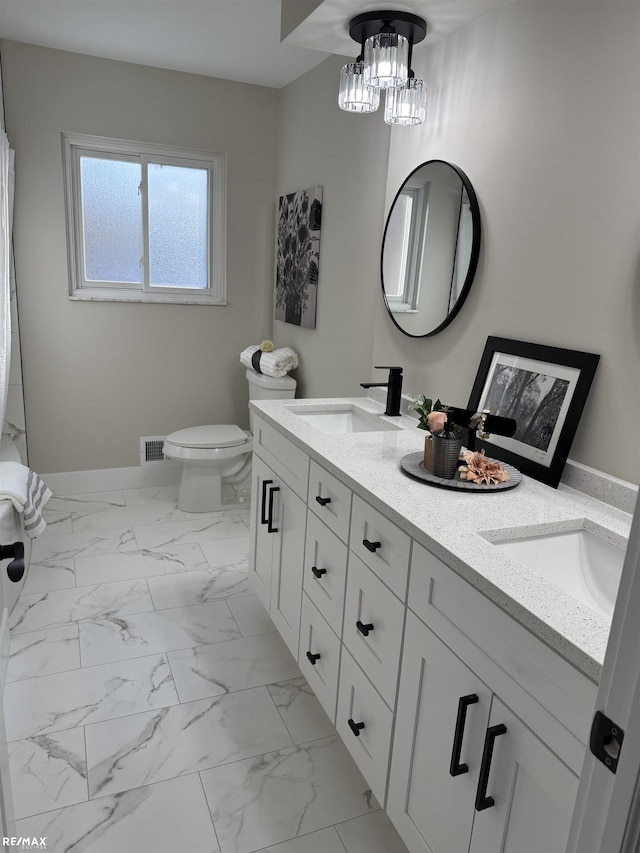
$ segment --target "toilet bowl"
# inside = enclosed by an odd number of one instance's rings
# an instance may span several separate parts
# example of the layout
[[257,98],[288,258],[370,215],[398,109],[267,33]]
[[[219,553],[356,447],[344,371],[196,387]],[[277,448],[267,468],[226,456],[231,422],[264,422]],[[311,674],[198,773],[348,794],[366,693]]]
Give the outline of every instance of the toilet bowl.
[[[166,457],[183,464],[178,500],[178,508],[188,512],[213,512],[239,505],[238,501],[225,501],[224,485],[248,479],[253,444],[251,431],[246,431],[235,425],[204,425],[179,430],[167,436],[164,441],[163,452]],[[285,399],[295,397],[296,381],[290,377],[270,377],[247,368],[246,375],[249,386],[249,399]],[[250,423],[254,419],[250,412]]]

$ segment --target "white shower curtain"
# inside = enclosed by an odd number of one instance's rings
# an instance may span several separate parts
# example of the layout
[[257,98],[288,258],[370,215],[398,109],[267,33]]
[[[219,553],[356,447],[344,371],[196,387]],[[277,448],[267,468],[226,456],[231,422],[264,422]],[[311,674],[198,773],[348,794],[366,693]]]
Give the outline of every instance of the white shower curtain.
[[14,179],[13,158],[14,152],[10,149],[8,140],[4,131],[0,131],[0,433],[3,427],[9,379],[11,344],[10,272],[12,215],[13,211],[13,187]]

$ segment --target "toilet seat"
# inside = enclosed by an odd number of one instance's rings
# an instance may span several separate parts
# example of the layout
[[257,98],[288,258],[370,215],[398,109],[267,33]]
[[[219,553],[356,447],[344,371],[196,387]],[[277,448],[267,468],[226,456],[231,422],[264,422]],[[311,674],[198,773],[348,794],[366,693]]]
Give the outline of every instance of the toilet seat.
[[247,434],[236,425],[206,425],[179,430],[167,436],[166,441],[181,447],[202,448],[216,448],[233,446],[241,444],[247,441]]
[[176,431],[165,438],[163,450],[165,456],[171,459],[205,461],[232,458],[240,454],[249,453],[252,449],[251,434],[243,430],[236,425],[205,425]]

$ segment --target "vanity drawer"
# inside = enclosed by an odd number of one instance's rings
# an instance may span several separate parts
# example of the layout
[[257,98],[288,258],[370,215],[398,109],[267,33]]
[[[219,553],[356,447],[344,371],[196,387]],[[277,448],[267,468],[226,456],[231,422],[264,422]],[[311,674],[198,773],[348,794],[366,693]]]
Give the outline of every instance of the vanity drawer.
[[343,646],[336,720],[336,728],[353,758],[380,804],[384,805],[385,800],[393,721],[393,715],[356,663]]
[[349,488],[311,459],[309,474],[308,505],[319,518],[344,542],[348,542],[352,494]]
[[308,509],[303,582],[303,589],[339,637],[342,631],[342,626],[347,568],[347,546],[342,542]]
[[350,534],[350,548],[402,601],[406,601],[406,593],[411,541],[409,536],[356,495],[353,495]]
[[359,558],[350,553],[349,562],[343,634],[343,642],[391,709],[395,707],[405,611],[405,607]]
[[309,457],[299,448],[286,438],[274,428],[254,414],[254,424],[253,449],[293,491],[306,501],[307,495],[309,471]]
[[340,658],[340,641],[307,596],[303,594],[299,651],[299,667],[332,722],[335,721],[336,704]]

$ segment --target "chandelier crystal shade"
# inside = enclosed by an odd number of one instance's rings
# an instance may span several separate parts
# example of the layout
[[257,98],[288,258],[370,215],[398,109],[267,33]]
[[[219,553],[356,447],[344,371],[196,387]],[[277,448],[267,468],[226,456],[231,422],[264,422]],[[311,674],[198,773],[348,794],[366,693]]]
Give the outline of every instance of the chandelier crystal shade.
[[401,87],[387,90],[386,94],[384,119],[387,124],[404,126],[408,126],[420,124],[424,121],[426,112],[426,88],[423,80],[412,77]]
[[390,124],[409,125],[421,123],[425,116],[425,89],[424,82],[415,78],[411,68],[413,46],[425,38],[428,27],[423,19],[413,14],[396,10],[363,13],[352,19],[349,26],[349,34],[362,48],[355,62],[349,63],[342,68],[338,100],[340,108],[346,111],[360,113],[372,113],[378,108],[381,90],[386,90],[385,120]]
[[341,109],[349,112],[362,113],[369,113],[374,112],[378,109],[380,98],[380,91],[367,84],[363,74],[363,62],[354,62],[342,66],[338,102]]
[[364,48],[364,79],[372,86],[378,89],[388,89],[402,86],[409,76],[409,43],[407,38],[397,33],[383,33],[367,38]]

